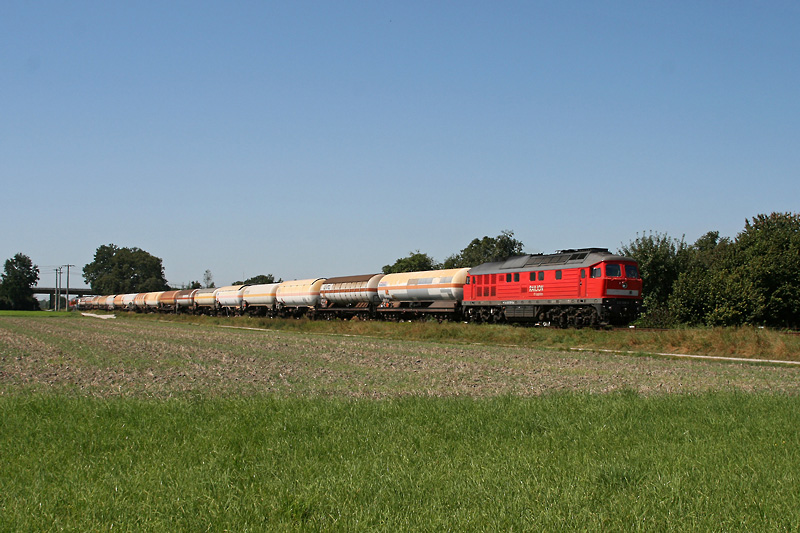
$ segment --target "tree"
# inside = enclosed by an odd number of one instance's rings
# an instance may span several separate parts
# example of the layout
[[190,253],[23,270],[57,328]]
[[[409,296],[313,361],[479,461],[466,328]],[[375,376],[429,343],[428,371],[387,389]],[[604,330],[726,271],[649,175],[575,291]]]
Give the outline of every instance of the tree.
[[212,272],[208,269],[204,272],[203,279],[203,284],[205,288],[215,288],[215,284],[213,280],[213,276]]
[[752,306],[746,319],[746,323],[779,327],[795,327],[800,325],[800,214],[782,213],[772,213],[768,215],[760,214],[750,220],[746,220],[744,230],[738,234],[735,243],[734,254],[730,255],[729,268],[742,282],[752,302]]
[[761,214],[746,222],[744,229],[733,242],[726,238],[720,239],[718,232],[709,232],[688,249],[687,258],[676,282],[669,304],[675,318],[682,322],[719,326],[760,325],[776,327],[800,327],[800,215],[788,213],[773,213],[768,215]]
[[499,261],[514,256],[521,255],[524,246],[522,242],[515,239],[513,231],[504,230],[496,238],[492,238],[485,236],[481,239],[473,239],[468,246],[459,253],[449,257],[444,263],[444,268],[457,268],[472,267],[483,263]]
[[161,259],[150,254],[138,248],[120,248],[113,244],[100,246],[96,251],[94,261],[84,266],[82,276],[96,294],[115,294],[149,292],[164,290],[169,288],[165,277]]
[[[720,238],[718,231],[708,231],[686,250],[686,258],[683,271],[679,273],[669,297],[669,308],[675,320],[689,324],[710,323],[712,314],[716,314],[715,322],[724,323],[733,319],[728,312],[722,311],[723,301],[722,293],[727,293],[722,288],[728,283],[732,282],[722,268],[726,261],[726,256],[732,251],[730,238]],[[739,303],[729,302],[734,307],[742,308]]]
[[[250,285],[269,284],[276,283],[274,276],[271,274],[264,275],[262,274],[249,278],[244,281],[236,281],[231,285]],[[278,280],[279,283],[282,280]]]
[[664,234],[652,233],[648,235],[643,234],[627,245],[622,246],[620,253],[638,261],[643,283],[644,304],[648,313],[666,309],[669,297],[673,289],[673,285],[684,268],[687,246],[683,238],[679,240]]
[[39,280],[39,267],[33,264],[29,257],[21,253],[17,253],[14,257],[5,261],[4,272],[1,277],[3,282],[0,286],[0,306],[16,310],[35,310],[39,308],[38,303],[34,297],[32,288]]
[[438,263],[431,257],[417,250],[416,252],[411,252],[408,257],[397,259],[393,265],[385,265],[382,270],[384,274],[421,271],[441,269],[442,265]]

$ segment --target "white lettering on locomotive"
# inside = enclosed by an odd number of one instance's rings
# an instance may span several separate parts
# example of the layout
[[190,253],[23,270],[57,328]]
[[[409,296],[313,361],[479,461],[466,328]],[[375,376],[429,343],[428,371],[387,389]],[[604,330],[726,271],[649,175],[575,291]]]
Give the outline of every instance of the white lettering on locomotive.
[[529,293],[533,294],[535,296],[542,296],[544,291],[544,285],[539,284],[541,285],[530,285],[529,288]]

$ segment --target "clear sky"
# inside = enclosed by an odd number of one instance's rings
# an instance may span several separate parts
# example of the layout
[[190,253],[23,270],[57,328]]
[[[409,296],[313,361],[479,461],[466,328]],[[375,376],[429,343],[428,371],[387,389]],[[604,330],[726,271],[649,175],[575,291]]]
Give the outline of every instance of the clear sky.
[[530,254],[591,245],[616,250],[643,232],[655,231],[692,242],[711,229],[733,238],[758,213],[800,211],[800,4],[796,1],[520,1],[340,1],[113,2],[4,0],[0,5],[0,260],[22,251],[42,268],[42,285],[53,285],[52,266],[75,263],[71,285],[83,285],[78,273],[102,243],[141,248],[163,259],[167,279],[173,286],[200,279],[209,268],[218,286],[266,272],[287,279],[370,273],[418,249],[441,261],[476,238],[511,229]]

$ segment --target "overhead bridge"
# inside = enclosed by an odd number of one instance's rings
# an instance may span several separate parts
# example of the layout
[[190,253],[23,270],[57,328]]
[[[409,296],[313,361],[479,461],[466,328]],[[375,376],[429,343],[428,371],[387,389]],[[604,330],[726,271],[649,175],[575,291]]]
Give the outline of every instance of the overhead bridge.
[[[69,296],[82,296],[91,295],[95,293],[89,288],[81,288],[69,287]],[[56,293],[56,288],[52,287],[33,287],[33,294],[47,294],[52,295]],[[63,286],[57,291],[62,295],[66,295],[66,290]]]

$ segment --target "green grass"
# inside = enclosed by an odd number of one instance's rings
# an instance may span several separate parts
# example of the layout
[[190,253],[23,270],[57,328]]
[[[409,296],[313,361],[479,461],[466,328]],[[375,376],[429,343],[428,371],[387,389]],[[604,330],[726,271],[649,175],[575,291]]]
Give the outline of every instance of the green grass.
[[215,399],[198,397],[162,401],[33,395],[0,397],[3,431],[0,447],[0,530],[9,531],[56,530],[193,531],[201,530],[360,531],[634,530],[661,531],[798,530],[800,521],[800,397],[723,393],[642,398],[634,394],[591,395],[572,393],[529,399],[506,397],[482,399],[409,397],[379,401],[256,397]]
[[28,317],[51,318],[79,318],[80,314],[75,312],[59,311],[18,311],[0,310],[0,318],[7,317]]
[[[167,323],[156,317],[109,320],[38,320],[44,314],[0,319],[0,531],[200,531],[509,531],[618,530],[673,531],[800,530],[800,404],[796,367],[702,362],[558,351],[577,339],[608,343],[625,332],[568,331],[444,324],[403,324],[197,319]],[[777,333],[758,330],[710,330],[706,332],[651,332],[658,343],[703,341],[709,346],[771,340]],[[279,328],[269,332],[217,328],[214,324]]]

